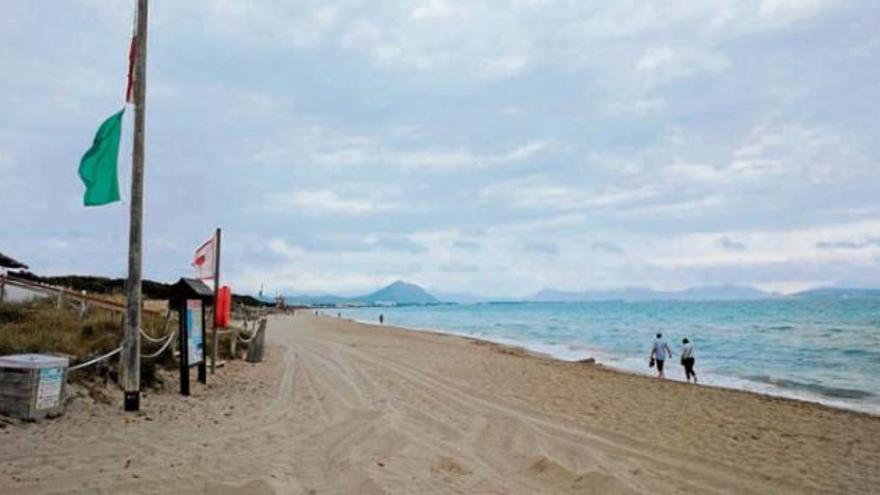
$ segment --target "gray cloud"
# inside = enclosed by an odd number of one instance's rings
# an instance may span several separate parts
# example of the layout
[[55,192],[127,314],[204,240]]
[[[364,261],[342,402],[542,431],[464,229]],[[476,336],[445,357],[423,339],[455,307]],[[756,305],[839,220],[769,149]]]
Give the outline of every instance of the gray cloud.
[[816,247],[820,249],[860,249],[872,246],[880,246],[880,238],[869,238],[862,241],[822,241],[816,243]]
[[718,242],[720,246],[728,250],[735,251],[745,251],[749,248],[743,243],[726,236],[719,238]]
[[310,251],[335,253],[354,252],[372,252],[376,251],[393,253],[402,252],[417,254],[427,252],[425,247],[401,235],[384,235],[348,236],[343,235],[329,236],[307,236],[296,240],[297,244],[305,249]]

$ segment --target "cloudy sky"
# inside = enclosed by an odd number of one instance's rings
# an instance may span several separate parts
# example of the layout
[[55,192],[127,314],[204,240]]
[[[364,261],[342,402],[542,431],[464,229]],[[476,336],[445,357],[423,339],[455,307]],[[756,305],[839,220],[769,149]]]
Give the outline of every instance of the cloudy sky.
[[[218,226],[224,227],[224,276],[236,291],[358,292],[401,278],[440,291],[469,291],[492,296],[524,296],[546,287],[573,289],[643,286],[661,289],[728,283],[785,291],[825,285],[879,286],[880,262],[880,3],[872,0],[511,1],[198,1],[152,0],[149,31],[145,252],[145,276],[168,281],[190,273],[191,252]],[[131,115],[127,116],[121,163],[123,203],[85,209],[76,167],[101,121],[122,106],[133,4],[100,0],[4,0],[0,12],[0,251],[23,260],[40,274],[85,273],[124,277],[126,268]]]

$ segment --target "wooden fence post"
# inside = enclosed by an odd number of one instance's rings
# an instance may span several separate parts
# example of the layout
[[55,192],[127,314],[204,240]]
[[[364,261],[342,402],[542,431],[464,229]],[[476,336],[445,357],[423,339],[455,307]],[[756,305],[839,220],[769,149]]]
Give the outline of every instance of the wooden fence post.
[[[237,359],[237,349],[238,333],[234,330],[234,334],[231,339],[230,348],[231,359]],[[242,325],[242,330],[245,331],[247,330],[247,317],[246,315]]]
[[78,316],[80,321],[83,321],[85,318],[88,310],[87,303],[85,298],[81,298],[83,299],[80,299],[80,304],[78,312]]

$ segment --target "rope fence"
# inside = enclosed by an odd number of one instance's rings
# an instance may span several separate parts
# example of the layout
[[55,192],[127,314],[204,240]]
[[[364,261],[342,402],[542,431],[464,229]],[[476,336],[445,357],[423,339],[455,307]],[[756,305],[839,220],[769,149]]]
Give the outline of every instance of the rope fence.
[[[154,338],[147,335],[141,328],[139,332],[142,338],[151,343],[157,344],[162,343],[161,347],[153,353],[140,355],[142,359],[153,359],[158,357],[164,353],[175,339],[178,333],[176,329],[171,330],[163,338]],[[240,343],[248,344],[254,340],[260,333],[261,331],[265,331],[265,319],[259,321],[259,325],[254,321],[254,329],[247,338],[241,336],[245,330],[235,328],[231,328],[217,333],[221,335],[235,333],[235,337]],[[68,368],[68,372],[82,369],[93,365],[108,359],[121,352],[122,348],[121,346],[105,354],[85,362]],[[166,318],[166,330],[170,315],[170,310]]]
[[246,344],[251,342],[257,335],[259,331],[254,331],[250,336],[249,338],[242,338],[240,334],[236,335],[236,337],[238,341]]
[[[241,336],[241,330],[236,336],[238,341],[246,344],[251,342],[261,331],[265,331],[266,323],[265,318],[258,320],[253,322],[253,329],[248,339]],[[245,322],[245,329],[246,331],[247,322]]]
[[178,331],[174,330],[167,337],[166,341],[159,350],[152,354],[142,354],[141,357],[143,359],[152,359],[157,357],[161,355],[170,345],[173,341]]
[[[140,336],[149,342],[156,343],[160,343],[164,341],[167,337],[169,333],[168,327],[171,317],[171,312],[170,308],[166,314],[165,322],[163,329],[163,336],[158,338],[154,338],[143,331],[143,329],[139,329]],[[175,329],[171,332],[176,331]]]
[[118,353],[122,350],[121,346],[103,355],[89,361],[68,368],[68,371],[75,371],[92,365],[109,358]]

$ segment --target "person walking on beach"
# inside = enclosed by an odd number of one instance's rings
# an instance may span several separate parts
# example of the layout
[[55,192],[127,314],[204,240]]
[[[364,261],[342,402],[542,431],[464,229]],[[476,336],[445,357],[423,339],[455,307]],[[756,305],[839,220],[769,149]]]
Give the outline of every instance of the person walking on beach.
[[697,376],[694,370],[694,366],[695,360],[693,356],[693,343],[692,345],[687,337],[682,340],[683,346],[681,356],[681,363],[684,368],[687,382],[690,383],[691,377],[693,378],[693,383],[697,384]]
[[662,338],[662,333],[656,333],[656,339],[653,345],[650,358],[655,365],[658,373],[658,378],[665,378],[664,369],[665,360],[669,357],[672,357],[672,352],[670,347]]
[[385,315],[381,314],[379,316],[379,323],[382,324],[384,323],[384,316]]

